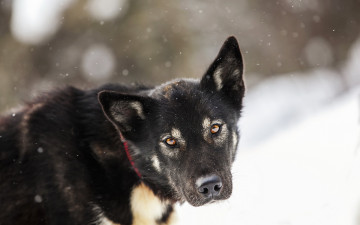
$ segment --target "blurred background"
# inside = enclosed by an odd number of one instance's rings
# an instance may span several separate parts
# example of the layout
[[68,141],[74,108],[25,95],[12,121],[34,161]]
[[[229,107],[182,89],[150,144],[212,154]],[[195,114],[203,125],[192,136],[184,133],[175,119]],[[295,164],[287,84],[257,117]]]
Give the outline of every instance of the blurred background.
[[71,85],[81,88],[90,88],[109,82],[157,84],[178,77],[200,78],[216,55],[224,40],[231,35],[236,36],[245,59],[247,91],[242,119],[239,124],[242,135],[238,158],[234,166],[234,193],[231,199],[222,203],[200,208],[193,208],[187,205],[179,207],[179,224],[274,224],[281,225],[306,224],[347,225],[360,224],[360,161],[359,157],[360,59],[360,0],[282,0],[267,1],[255,0],[188,0],[176,1],[156,0],[0,0],[0,112],[13,113],[18,106],[42,92],[66,85]]

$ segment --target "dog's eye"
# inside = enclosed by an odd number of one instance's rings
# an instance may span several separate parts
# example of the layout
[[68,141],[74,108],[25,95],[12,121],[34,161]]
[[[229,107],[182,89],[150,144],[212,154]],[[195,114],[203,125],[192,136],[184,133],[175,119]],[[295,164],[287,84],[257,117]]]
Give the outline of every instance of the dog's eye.
[[221,127],[219,124],[216,124],[212,125],[212,126],[210,130],[212,134],[215,134],[219,132]]
[[173,138],[166,138],[165,143],[170,146],[175,146],[176,144],[176,140]]

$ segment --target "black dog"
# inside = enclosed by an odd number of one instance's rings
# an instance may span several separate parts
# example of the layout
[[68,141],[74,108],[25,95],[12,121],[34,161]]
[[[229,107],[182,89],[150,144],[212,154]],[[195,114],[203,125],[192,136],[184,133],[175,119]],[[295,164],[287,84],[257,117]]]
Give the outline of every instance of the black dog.
[[236,39],[230,36],[222,47],[219,54],[200,81],[185,79],[174,80],[156,87],[138,86],[106,85],[95,90],[85,91],[70,87],[49,94],[28,105],[21,112],[11,115],[0,120],[0,224],[37,224],[119,224],[123,225],[158,224],[171,224],[174,218],[173,203],[186,201],[195,206],[229,198],[232,192],[231,166],[235,158],[238,140],[237,122],[239,118],[244,94],[243,71],[243,61]]

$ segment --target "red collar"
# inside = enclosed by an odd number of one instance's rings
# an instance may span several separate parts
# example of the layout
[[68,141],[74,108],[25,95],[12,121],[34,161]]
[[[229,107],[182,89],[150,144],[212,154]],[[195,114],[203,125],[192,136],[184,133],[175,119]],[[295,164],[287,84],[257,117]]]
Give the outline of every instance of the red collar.
[[134,162],[130,154],[128,144],[126,140],[120,132],[120,138],[124,146],[125,151],[128,159],[134,170],[138,176],[140,179],[141,177],[141,175],[139,171],[135,166]]

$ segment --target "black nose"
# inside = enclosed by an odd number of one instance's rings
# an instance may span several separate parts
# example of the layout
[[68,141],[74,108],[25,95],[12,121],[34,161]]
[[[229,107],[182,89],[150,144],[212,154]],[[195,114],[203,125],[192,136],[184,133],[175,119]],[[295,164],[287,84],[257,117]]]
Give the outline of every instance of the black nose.
[[198,190],[198,192],[202,194],[204,197],[208,197],[217,196],[219,195],[222,188],[222,183],[220,177],[216,175],[209,175],[211,176],[202,177],[197,180],[196,183]]

